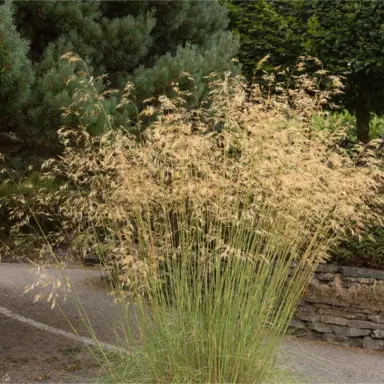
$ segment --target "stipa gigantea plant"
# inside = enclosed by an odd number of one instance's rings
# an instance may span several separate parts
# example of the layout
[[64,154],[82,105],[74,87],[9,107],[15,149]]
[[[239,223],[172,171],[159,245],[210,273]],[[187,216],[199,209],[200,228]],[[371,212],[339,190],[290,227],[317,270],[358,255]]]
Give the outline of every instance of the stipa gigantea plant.
[[[125,129],[113,129],[111,119],[105,118],[105,133],[93,138],[87,130],[87,119],[107,111],[99,106],[105,95],[92,95],[91,99],[97,101],[95,109],[82,107],[88,92],[98,92],[93,86],[80,90],[66,114],[78,116],[78,124],[59,131],[66,148],[61,160],[48,163],[50,175],[66,180],[68,195],[60,207],[62,230],[72,234],[71,243],[84,252],[97,252],[105,262],[106,269],[114,272],[117,291],[128,293],[133,304],[125,307],[125,325],[133,315],[139,335],[134,336],[130,327],[125,327],[126,347],[135,353],[129,357],[121,356],[111,360],[103,353],[106,369],[112,381],[167,382],[258,382],[268,379],[280,340],[313,269],[322,258],[332,237],[353,220],[362,226],[383,175],[375,168],[358,168],[351,159],[336,148],[326,133],[311,132],[308,114],[318,111],[320,97],[312,106],[310,97],[299,90],[288,95],[262,97],[262,93],[255,86],[250,93],[245,91],[243,79],[228,74],[216,75],[210,77],[210,91],[202,107],[190,111],[182,97],[170,98],[163,96],[138,114],[138,121],[149,116],[152,121],[139,138],[127,135]],[[120,107],[132,102],[133,88],[128,85]],[[302,80],[308,88],[309,78]]]

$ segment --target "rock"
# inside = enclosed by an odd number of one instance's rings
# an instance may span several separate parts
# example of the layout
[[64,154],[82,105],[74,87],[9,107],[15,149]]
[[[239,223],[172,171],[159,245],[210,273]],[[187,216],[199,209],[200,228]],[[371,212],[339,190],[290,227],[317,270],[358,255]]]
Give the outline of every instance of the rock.
[[305,329],[306,327],[304,323],[298,320],[292,319],[289,325],[289,327],[290,327],[298,329]]
[[384,339],[384,330],[373,330],[372,334],[371,336],[376,339]]
[[339,316],[343,317],[346,314],[342,311],[337,309],[327,308],[321,308],[316,311],[320,314],[324,315]]
[[335,316],[326,315],[322,315],[321,318],[321,322],[324,323],[329,324],[344,325],[348,325],[348,320],[344,318]]
[[313,321],[317,322],[320,321],[321,317],[322,316],[314,312],[312,313],[300,313],[300,312],[296,314],[296,316],[299,320],[306,321]]
[[350,313],[340,309],[333,309],[320,308],[317,312],[322,315],[328,315],[340,317],[348,319],[365,320],[367,319],[367,315],[363,313]]
[[362,313],[346,313],[345,316],[347,319],[358,320],[366,320],[367,316],[366,314]]
[[318,287],[322,285],[322,281],[321,283],[317,278],[313,277],[310,282],[309,285],[311,286]]
[[314,303],[313,306],[317,308],[328,309],[332,308],[332,305],[328,304],[320,303]]
[[321,335],[308,329],[295,329],[294,334],[295,336],[300,337],[311,340],[314,340],[319,339],[320,336]]
[[328,273],[332,273],[333,274],[338,272],[339,270],[339,266],[332,265],[320,264],[319,264],[316,270],[316,272]]
[[349,320],[348,322],[348,326],[352,328],[367,329],[384,329],[384,324],[376,324],[372,322],[368,321],[354,320]]
[[329,325],[320,323],[318,322],[312,321],[307,324],[307,327],[312,330],[317,332],[324,333],[332,333],[332,329]]
[[351,328],[343,326],[333,325],[332,328],[334,333],[337,335],[349,337],[355,337],[366,336],[370,335],[371,331],[372,330],[366,329]]
[[384,340],[373,339],[370,337],[364,337],[362,346],[363,346],[364,349],[381,350],[380,351],[384,350]]
[[327,342],[334,343],[341,343],[345,345],[349,345],[348,342],[348,337],[337,335],[336,335],[332,333],[325,333],[321,335],[321,339]]
[[379,270],[375,270],[363,268],[344,267],[340,267],[340,272],[346,277],[368,278],[373,278],[379,280],[384,280],[384,271]]
[[376,283],[376,279],[372,278],[361,278],[360,280],[359,278],[359,283],[362,284],[372,285]]
[[354,277],[348,277],[342,276],[342,280],[343,282],[354,283],[358,283],[359,281],[359,279]]
[[316,307],[320,307],[317,305],[321,304],[325,304],[329,306],[327,307],[330,308],[333,306],[342,307],[347,307],[350,305],[346,302],[342,302],[338,299],[336,298],[318,297],[308,296],[310,295],[304,297],[305,301],[309,303],[313,303]]
[[315,312],[315,307],[311,305],[300,305],[297,309],[296,313],[311,313]]
[[335,275],[330,273],[317,273],[316,276],[317,279],[321,281],[331,282],[334,281],[335,277]]
[[362,307],[358,307],[358,309],[355,307],[347,307],[346,306],[345,311],[350,312],[356,312],[358,310],[359,313],[369,314],[373,314],[375,312],[374,310]]
[[355,347],[362,347],[363,339],[360,337],[355,337],[353,338],[348,338],[348,346]]
[[372,321],[373,322],[377,323],[384,324],[384,312],[377,314],[368,315],[368,319]]

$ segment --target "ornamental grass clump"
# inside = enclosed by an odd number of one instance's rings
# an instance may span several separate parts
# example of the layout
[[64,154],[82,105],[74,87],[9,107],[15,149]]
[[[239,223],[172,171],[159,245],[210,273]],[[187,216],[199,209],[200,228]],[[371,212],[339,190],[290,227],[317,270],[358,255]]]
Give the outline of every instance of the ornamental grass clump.
[[[383,197],[376,193],[383,184],[383,174],[378,164],[365,155],[364,165],[358,165],[338,144],[339,134],[312,129],[313,114],[321,114],[323,106],[335,92],[341,92],[341,83],[321,69],[311,77],[300,73],[302,62],[291,75],[289,88],[272,76],[265,76],[263,85],[248,87],[243,78],[228,73],[211,75],[207,79],[209,93],[200,101],[193,90],[193,78],[184,73],[181,83],[189,82],[188,91],[178,84],[173,84],[172,95],[147,100],[136,110],[134,135],[127,125],[117,128],[102,107],[107,94],[97,94],[93,78],[86,76],[65,114],[73,123],[59,131],[65,150],[61,158],[45,163],[45,177],[61,180],[60,191],[48,194],[52,202],[60,202],[59,213],[61,227],[56,233],[56,239],[69,241],[73,249],[98,255],[123,302],[125,316],[122,326],[126,353],[101,356],[106,375],[112,382],[197,382],[260,382],[273,380],[275,358],[284,332],[317,264],[325,259],[328,250],[346,231],[359,231],[367,220],[379,220]],[[105,133],[96,137],[89,135],[87,122],[104,114]],[[134,84],[127,83],[119,108],[132,110],[135,98]],[[89,105],[88,99],[97,100]]]

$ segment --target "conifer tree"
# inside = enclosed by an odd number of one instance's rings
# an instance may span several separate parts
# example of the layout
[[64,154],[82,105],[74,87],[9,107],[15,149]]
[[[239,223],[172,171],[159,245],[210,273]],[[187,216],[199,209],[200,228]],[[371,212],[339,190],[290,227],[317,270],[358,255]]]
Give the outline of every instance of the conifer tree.
[[[197,81],[198,98],[204,91],[204,77],[210,73],[230,69],[236,70],[230,60],[237,54],[238,46],[237,39],[226,29],[228,24],[227,9],[216,1],[205,2],[189,0],[174,1],[168,0],[144,1],[44,1],[14,0],[15,23],[18,33],[31,44],[27,55],[32,62],[36,76],[31,95],[26,92],[23,96],[26,101],[20,118],[13,121],[15,131],[23,132],[22,137],[40,137],[47,136],[53,143],[56,130],[62,123],[61,117],[62,109],[68,106],[71,102],[74,90],[80,84],[73,80],[68,87],[68,79],[74,77],[79,69],[78,64],[71,64],[61,60],[61,56],[69,51],[74,52],[87,61],[89,71],[96,76],[107,73],[111,88],[122,89],[128,80],[135,83],[137,91],[136,97],[139,103],[146,98],[169,91],[171,82],[176,81],[185,70],[195,77]],[[113,114],[118,114],[115,110],[118,100],[111,96],[106,102],[106,109]],[[97,133],[99,124],[94,121],[91,128]]]
[[25,39],[22,39],[14,24],[12,5],[7,2],[0,5],[0,115],[4,118],[9,118],[9,115],[15,112],[29,100],[33,75],[31,64],[27,56],[29,48],[28,43]]

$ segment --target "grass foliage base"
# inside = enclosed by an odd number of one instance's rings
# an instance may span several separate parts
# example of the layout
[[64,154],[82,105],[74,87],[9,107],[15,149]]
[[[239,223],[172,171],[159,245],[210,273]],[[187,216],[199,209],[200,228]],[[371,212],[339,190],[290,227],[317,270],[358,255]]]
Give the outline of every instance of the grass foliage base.
[[221,208],[212,208],[202,217],[189,210],[177,209],[177,228],[163,217],[162,233],[153,231],[151,222],[141,217],[139,230],[141,234],[139,248],[148,249],[153,239],[160,238],[164,240],[161,252],[163,262],[157,269],[149,271],[148,286],[145,294],[135,296],[133,291],[130,304],[125,304],[125,318],[123,322],[126,338],[125,348],[131,353],[105,357],[104,364],[108,382],[141,383],[250,383],[273,382],[277,371],[275,362],[283,335],[315,267],[324,254],[323,236],[325,228],[321,227],[306,247],[300,234],[306,224],[300,218],[278,214],[271,209],[263,209],[258,217],[249,219],[246,206],[239,204],[239,215],[232,215],[231,222],[218,220]]

